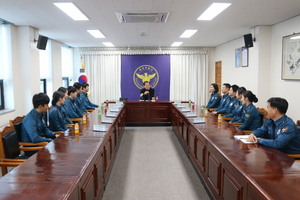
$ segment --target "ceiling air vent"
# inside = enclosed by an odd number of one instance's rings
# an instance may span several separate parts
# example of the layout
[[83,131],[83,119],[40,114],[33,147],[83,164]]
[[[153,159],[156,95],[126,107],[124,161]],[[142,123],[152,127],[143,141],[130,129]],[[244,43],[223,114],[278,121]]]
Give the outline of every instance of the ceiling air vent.
[[125,12],[117,12],[116,14],[120,23],[165,23],[168,17],[169,13],[167,12],[154,12],[148,13],[150,12],[144,13],[139,13],[133,12],[135,13]]

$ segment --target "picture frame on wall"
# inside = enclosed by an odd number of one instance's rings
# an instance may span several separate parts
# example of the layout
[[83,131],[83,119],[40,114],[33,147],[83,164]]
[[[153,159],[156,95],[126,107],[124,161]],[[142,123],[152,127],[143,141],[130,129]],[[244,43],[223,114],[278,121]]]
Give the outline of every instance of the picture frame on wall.
[[282,68],[281,79],[284,80],[300,80],[300,33],[295,33],[297,34],[287,35],[289,36],[284,36],[282,40]]
[[248,67],[248,48],[246,47],[242,47],[241,50],[242,54],[241,52],[241,59],[242,61],[241,60],[242,66],[243,67]]
[[235,67],[241,67],[241,48],[237,48],[236,50],[235,48]]

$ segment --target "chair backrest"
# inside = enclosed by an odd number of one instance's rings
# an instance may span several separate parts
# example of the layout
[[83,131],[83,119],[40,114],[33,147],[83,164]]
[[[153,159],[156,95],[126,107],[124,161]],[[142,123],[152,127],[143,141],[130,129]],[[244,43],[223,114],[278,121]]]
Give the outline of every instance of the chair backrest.
[[[18,141],[18,137],[16,131],[12,128],[14,127],[6,126],[1,133],[1,145],[3,148],[4,152],[4,156],[3,158],[8,158],[13,159],[19,156],[20,154],[20,150]],[[0,156],[2,157],[2,155]]]
[[268,118],[268,113],[266,109],[264,108],[257,108],[258,112],[261,114],[262,118],[262,124],[263,124],[268,120],[267,116]]
[[21,138],[22,122],[22,121],[19,122],[14,124],[14,128],[17,134],[18,140],[20,143],[22,141]]
[[18,116],[14,119],[9,121],[10,126],[12,126],[13,128],[14,124],[15,124],[22,121],[25,117],[24,115],[22,116]]

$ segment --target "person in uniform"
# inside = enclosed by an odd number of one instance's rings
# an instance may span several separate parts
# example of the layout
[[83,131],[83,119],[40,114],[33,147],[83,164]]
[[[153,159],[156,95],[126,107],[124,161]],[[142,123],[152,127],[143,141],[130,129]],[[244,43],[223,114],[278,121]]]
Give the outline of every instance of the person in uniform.
[[241,101],[244,106],[244,111],[243,109],[244,114],[243,115],[243,124],[239,127],[238,128],[242,130],[255,130],[261,126],[262,124],[262,118],[256,107],[253,105],[253,101],[254,103],[258,102],[258,100],[255,94],[254,94],[249,90],[245,90],[247,91],[243,92]]
[[89,91],[89,84],[85,82],[83,83],[82,84],[82,91],[80,95],[81,97],[82,102],[84,106],[87,110],[94,109],[100,106],[97,105],[92,103],[91,103],[87,95],[87,94]]
[[210,97],[208,104],[207,103],[206,108],[217,108],[220,104],[221,97],[220,96],[218,93],[219,91],[218,85],[216,83],[212,83],[210,86],[210,90],[209,88],[211,94]]
[[52,131],[64,131],[68,130],[68,129],[65,124],[63,115],[61,109],[61,105],[63,105],[65,100],[65,95],[63,92],[59,91],[55,91],[53,94],[52,101],[52,107],[50,108],[49,117],[49,129]]
[[227,113],[222,117],[232,117],[234,116],[234,112],[238,105],[239,105],[239,101],[236,96],[237,90],[240,88],[236,85],[232,85],[229,91],[229,96],[230,100],[229,104],[226,107],[225,113]]
[[[46,142],[50,142],[55,138],[59,135],[57,134],[56,134],[48,129],[44,120],[44,113],[46,113],[49,108],[48,104],[49,104],[50,100],[48,96],[47,95],[43,93],[39,93],[34,95],[32,100],[34,108],[30,111],[22,121],[21,132],[21,141],[24,142],[33,143]],[[29,156],[33,155],[36,151],[25,151],[25,156]]]
[[267,100],[267,105],[268,119],[266,123],[264,123],[262,127],[256,130],[248,136],[248,141],[252,142],[256,142],[263,145],[275,148],[287,154],[300,154],[300,134],[297,129],[296,125],[292,119],[285,115],[288,108],[288,102],[283,98],[277,97],[273,97]]
[[216,110],[211,113],[214,114],[218,114],[218,111],[223,109],[229,102],[229,93],[228,95],[229,90],[231,87],[231,85],[227,83],[225,83],[222,85],[222,89],[221,89],[223,94],[220,104]]
[[246,89],[245,87],[240,87],[237,91],[236,95],[238,102],[238,104],[236,108],[233,113],[233,117],[234,116],[229,122],[231,123],[235,122],[233,123],[242,123],[244,106],[241,101],[242,95],[243,92],[247,90]]
[[67,108],[67,113],[70,118],[82,118],[83,116],[82,111],[77,105],[75,101],[75,99],[77,96],[76,90],[75,87],[71,86],[69,86],[67,90],[68,90],[68,98],[66,99],[65,104]]
[[75,82],[73,85],[74,88],[75,86],[76,92],[76,98],[74,98],[76,105],[78,106],[82,113],[88,113],[88,112],[85,107],[83,103],[81,98],[82,86],[79,82]]
[[[66,124],[73,124],[73,123],[70,119],[68,115],[66,109],[67,111],[67,108],[65,104],[63,104],[59,107],[61,107],[61,112],[63,116],[64,122]],[[56,91],[60,91],[64,93],[65,94],[64,99],[65,97],[65,101],[68,97],[68,90],[66,88],[62,87],[61,87]]]
[[151,100],[154,96],[155,98],[155,90],[152,88],[151,87],[149,81],[145,81],[143,84],[144,86],[145,87],[140,90],[140,96],[141,100]]

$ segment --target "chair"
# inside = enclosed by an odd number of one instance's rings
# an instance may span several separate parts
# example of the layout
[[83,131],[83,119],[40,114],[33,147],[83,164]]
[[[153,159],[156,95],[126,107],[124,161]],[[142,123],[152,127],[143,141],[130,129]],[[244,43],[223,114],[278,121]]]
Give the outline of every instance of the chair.
[[218,108],[207,108],[208,112],[211,112],[217,109]]
[[88,112],[93,112],[95,110],[93,109],[87,109]]
[[231,117],[222,117],[222,119],[226,121],[229,121],[234,118]]
[[21,159],[27,157],[20,157],[21,151],[36,151],[41,149],[45,146],[25,147],[20,147],[18,139],[18,135],[14,127],[10,126],[6,126],[0,133],[0,165],[2,172],[2,176],[3,176],[8,173],[7,168],[8,167],[15,167],[23,163],[26,159]]
[[12,120],[9,120],[9,122],[10,126],[14,127],[14,123],[15,124],[22,121],[25,117],[25,115],[21,116],[19,116]]
[[288,156],[295,159],[300,159],[300,154],[287,154],[287,156]]
[[82,120],[82,118],[71,118],[69,119],[73,122],[78,122]]

